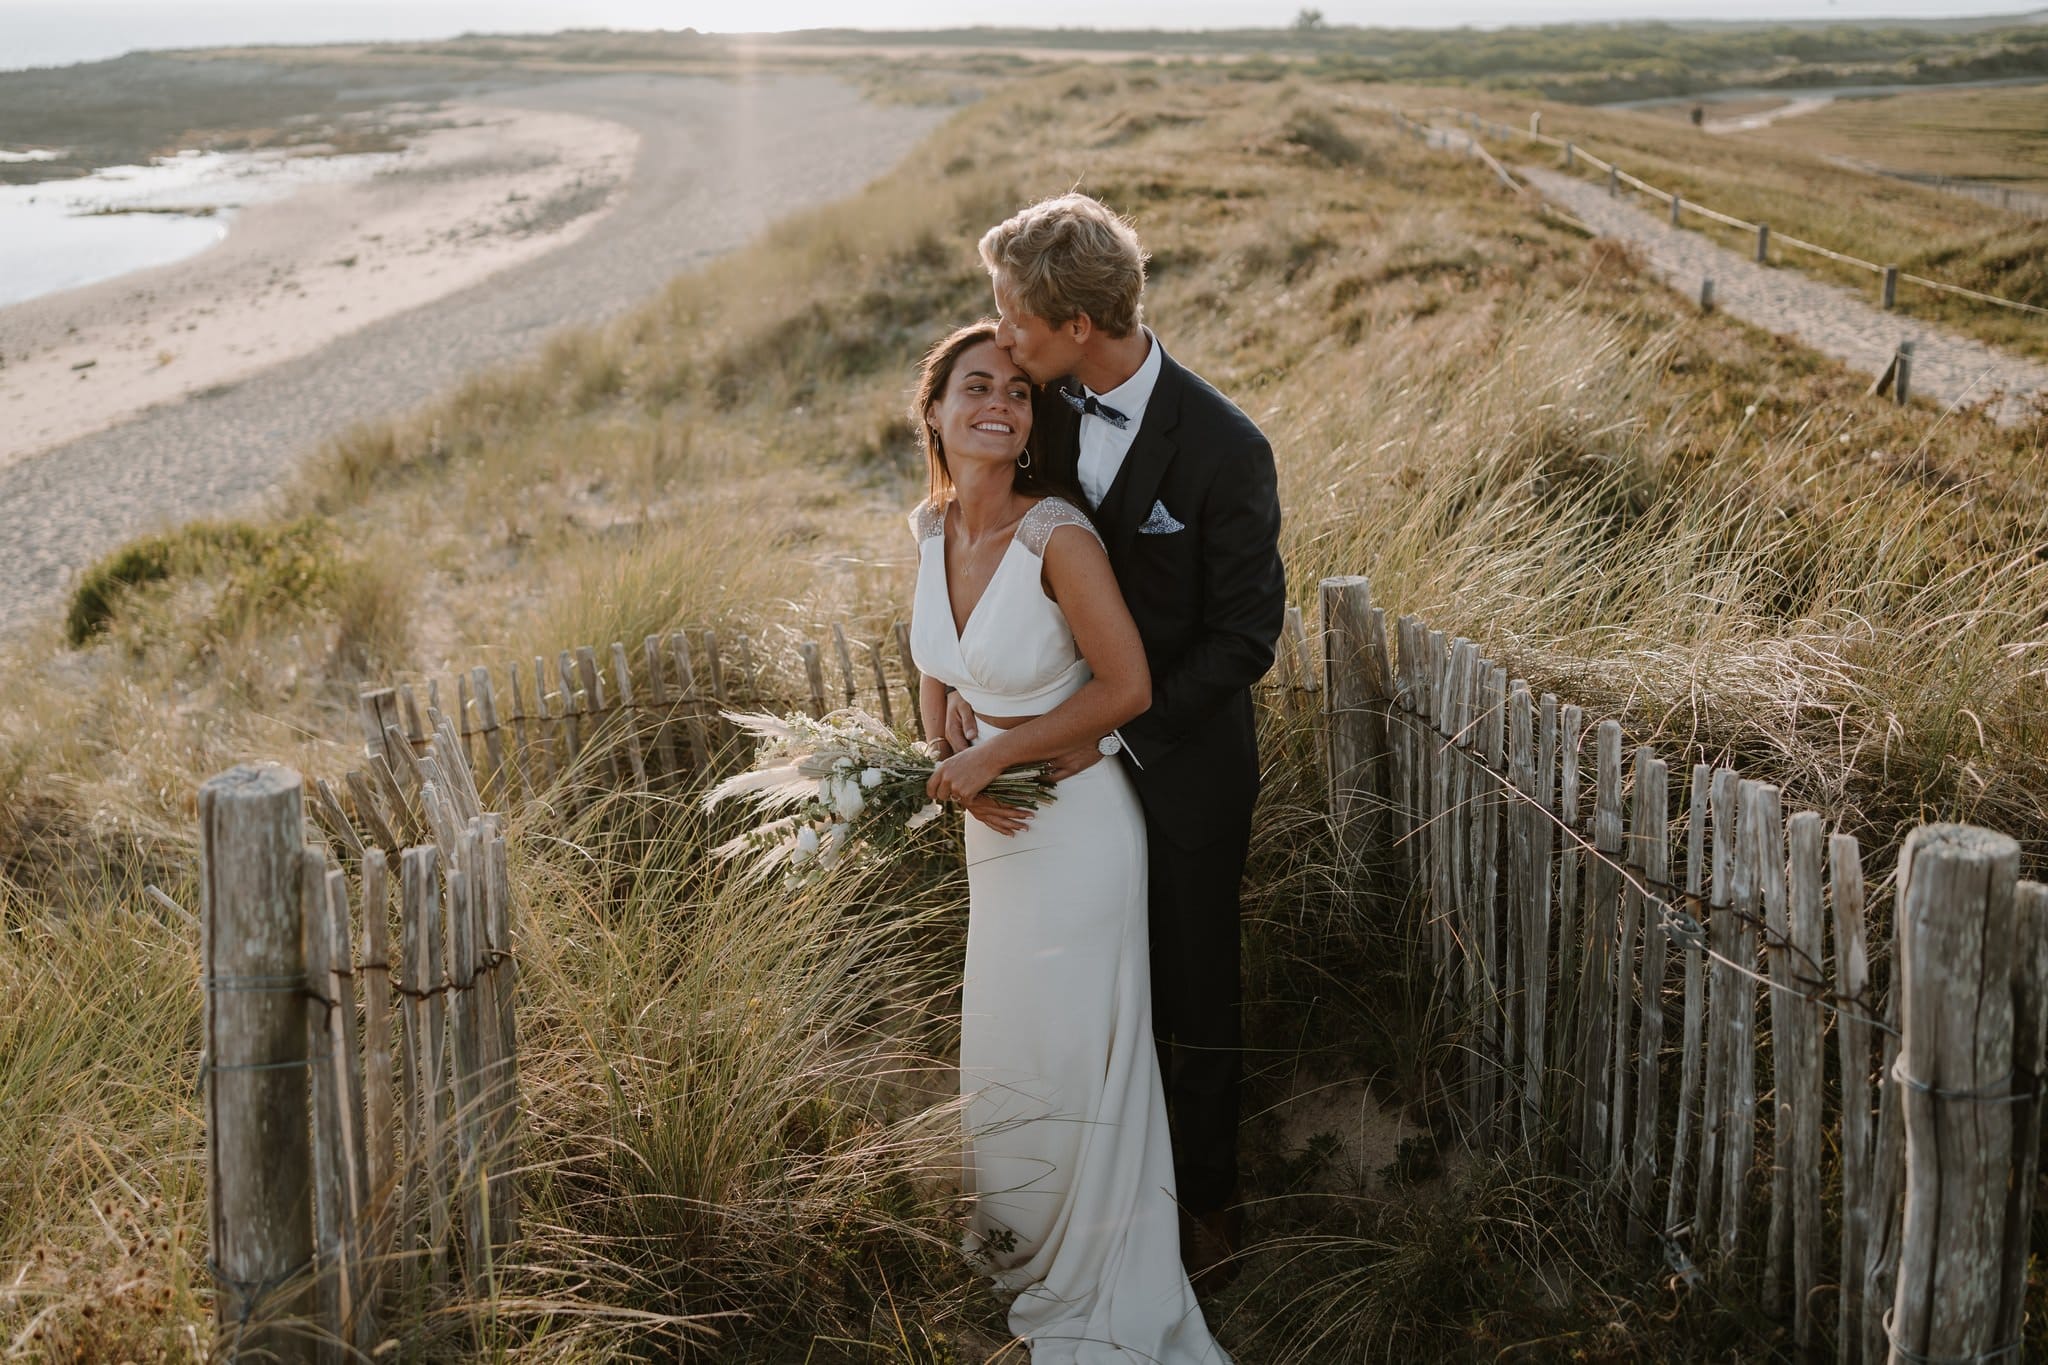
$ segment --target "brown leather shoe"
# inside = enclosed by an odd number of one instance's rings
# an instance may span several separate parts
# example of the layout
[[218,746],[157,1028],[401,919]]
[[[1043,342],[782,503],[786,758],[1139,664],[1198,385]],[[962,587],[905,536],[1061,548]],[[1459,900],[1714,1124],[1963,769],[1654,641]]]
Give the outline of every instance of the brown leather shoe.
[[1184,1208],[1180,1212],[1181,1251],[1184,1266],[1197,1295],[1206,1296],[1218,1292],[1234,1280],[1241,1269],[1237,1256],[1242,1234],[1242,1210],[1234,1207],[1196,1214]]

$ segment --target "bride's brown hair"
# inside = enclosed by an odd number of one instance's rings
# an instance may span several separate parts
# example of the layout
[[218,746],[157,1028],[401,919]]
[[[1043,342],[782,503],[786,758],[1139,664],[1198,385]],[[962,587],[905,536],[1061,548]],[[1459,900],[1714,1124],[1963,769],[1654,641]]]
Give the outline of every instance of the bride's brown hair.
[[[945,391],[961,355],[976,344],[995,341],[998,326],[993,319],[983,319],[953,331],[935,344],[924,357],[909,415],[926,458],[929,496],[933,504],[944,504],[954,485],[941,441],[931,422],[929,411]],[[1058,467],[1049,450],[1064,405],[1041,386],[1032,385],[1032,428],[1024,448],[1031,458],[1029,464],[1015,468],[1013,490],[1034,497],[1056,494],[1084,507],[1075,469]],[[1063,462],[1069,466],[1075,463],[1071,453]]]

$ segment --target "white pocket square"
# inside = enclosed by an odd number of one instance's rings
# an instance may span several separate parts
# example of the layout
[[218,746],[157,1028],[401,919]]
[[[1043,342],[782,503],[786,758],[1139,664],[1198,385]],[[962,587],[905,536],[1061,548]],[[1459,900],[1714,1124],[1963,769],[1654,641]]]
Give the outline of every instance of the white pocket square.
[[1140,534],[1162,535],[1178,532],[1184,529],[1184,524],[1172,516],[1162,501],[1155,500],[1148,516],[1138,529]]

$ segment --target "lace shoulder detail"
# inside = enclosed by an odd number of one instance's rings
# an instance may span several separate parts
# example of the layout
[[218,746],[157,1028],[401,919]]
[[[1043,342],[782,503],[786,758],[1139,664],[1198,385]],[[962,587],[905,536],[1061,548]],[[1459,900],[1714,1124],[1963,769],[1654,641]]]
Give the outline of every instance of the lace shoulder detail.
[[1101,536],[1086,513],[1063,498],[1048,496],[1039,501],[1021,520],[1016,535],[1033,555],[1041,558],[1054,531],[1063,526],[1072,525],[1083,527],[1101,545]]
[[945,513],[942,505],[928,499],[919,504],[909,517],[909,523],[916,541],[920,544],[926,540],[943,534]]

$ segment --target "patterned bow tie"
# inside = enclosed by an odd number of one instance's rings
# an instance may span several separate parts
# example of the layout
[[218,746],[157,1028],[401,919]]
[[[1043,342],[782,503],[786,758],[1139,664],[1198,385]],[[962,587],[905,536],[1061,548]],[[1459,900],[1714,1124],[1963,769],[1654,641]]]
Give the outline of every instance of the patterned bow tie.
[[1128,418],[1124,413],[1099,401],[1094,394],[1084,395],[1061,389],[1059,393],[1066,403],[1079,414],[1096,416],[1121,430],[1128,426]]

